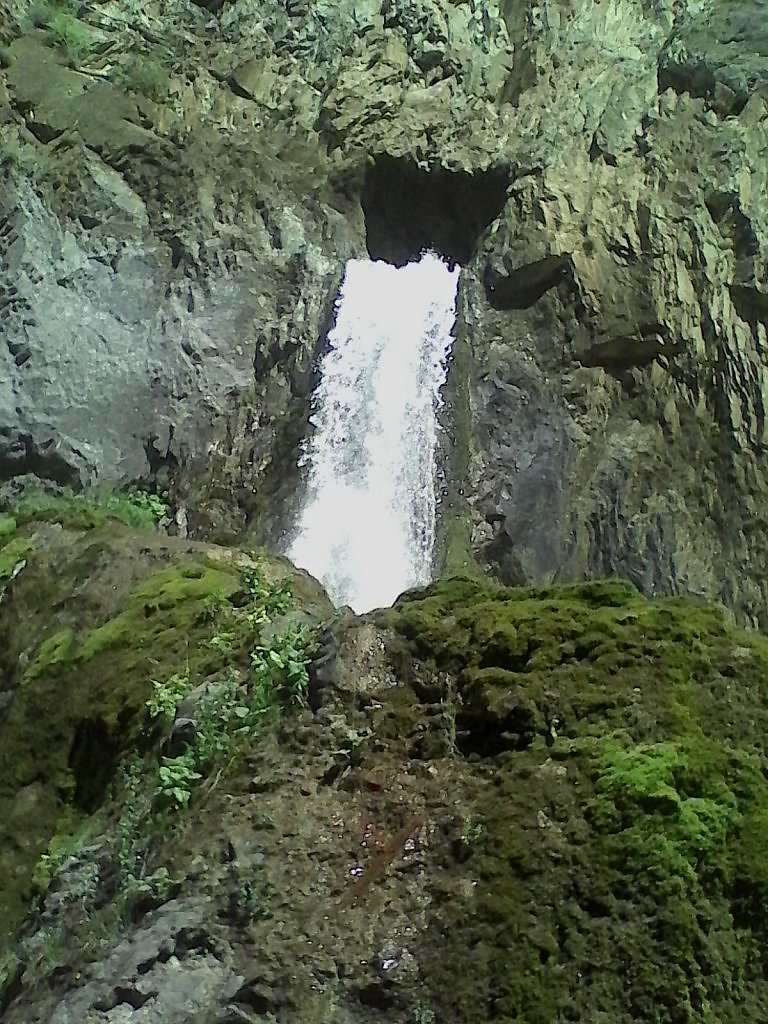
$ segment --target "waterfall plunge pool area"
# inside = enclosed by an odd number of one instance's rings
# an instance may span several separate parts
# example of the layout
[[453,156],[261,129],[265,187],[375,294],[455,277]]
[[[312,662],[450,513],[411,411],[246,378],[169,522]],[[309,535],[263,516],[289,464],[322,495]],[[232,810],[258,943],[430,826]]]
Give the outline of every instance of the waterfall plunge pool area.
[[349,260],[336,305],[335,323],[320,365],[320,382],[313,397],[310,432],[300,460],[306,474],[306,495],[287,557],[319,579],[337,605],[350,605],[357,614],[391,604],[403,590],[430,582],[436,523],[436,482],[439,412],[456,317],[456,302],[460,268],[429,252],[403,267],[365,260]]

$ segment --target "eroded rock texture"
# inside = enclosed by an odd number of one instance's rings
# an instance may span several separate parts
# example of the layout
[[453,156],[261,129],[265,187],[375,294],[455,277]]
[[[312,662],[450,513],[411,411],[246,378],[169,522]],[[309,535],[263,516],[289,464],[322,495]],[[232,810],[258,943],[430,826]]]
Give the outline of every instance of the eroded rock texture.
[[474,276],[468,275],[469,342],[473,353],[471,483],[475,548],[483,537],[487,558],[507,575],[576,577],[585,572],[628,576],[647,592],[686,591],[717,596],[750,620],[765,622],[764,422],[765,268],[766,26],[764,4],[713,5],[672,18],[671,5],[595,4],[567,15],[552,5],[533,11],[524,24],[507,23],[528,54],[535,83],[515,98],[514,178],[505,212],[487,234]]
[[766,623],[766,478],[763,470],[766,318],[768,11],[764,2],[689,3],[658,0],[495,2],[428,0],[321,2],[111,3],[79,6],[83,39],[62,41],[24,2],[5,10],[0,106],[3,164],[0,319],[6,347],[0,402],[0,462],[4,475],[29,471],[67,483],[170,478],[187,529],[220,539],[249,532],[278,544],[297,503],[296,447],[305,432],[308,400],[345,259],[366,253],[400,262],[429,242],[466,265],[449,401],[440,570],[476,560],[509,581],[620,574],[648,592],[692,592],[722,599],[747,623]]

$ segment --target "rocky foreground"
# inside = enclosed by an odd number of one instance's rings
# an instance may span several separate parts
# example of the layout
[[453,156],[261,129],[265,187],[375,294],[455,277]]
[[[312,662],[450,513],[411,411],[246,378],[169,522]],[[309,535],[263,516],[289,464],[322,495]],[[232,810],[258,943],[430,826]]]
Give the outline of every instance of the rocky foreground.
[[619,1023],[762,1021],[768,1004],[765,951],[768,914],[768,791],[766,768],[768,646],[764,637],[735,629],[722,610],[680,599],[646,600],[629,584],[608,581],[526,590],[454,577],[406,595],[391,608],[359,618],[333,609],[313,580],[267,555],[162,536],[145,509],[114,501],[106,508],[72,498],[24,505],[1,521],[0,914],[5,930],[0,965],[0,1005],[9,1024],[276,1022],[354,1024],[607,1021]]

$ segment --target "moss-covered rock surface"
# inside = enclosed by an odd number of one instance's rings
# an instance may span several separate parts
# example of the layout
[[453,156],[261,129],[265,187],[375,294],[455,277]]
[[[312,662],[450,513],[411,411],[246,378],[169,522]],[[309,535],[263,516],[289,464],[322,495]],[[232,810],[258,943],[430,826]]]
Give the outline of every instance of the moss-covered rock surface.
[[0,873],[0,934],[9,943],[29,903],[31,873],[63,819],[66,826],[103,806],[119,764],[132,753],[157,746],[157,733],[147,709],[153,690],[171,679],[183,680],[179,698],[224,671],[246,664],[266,619],[259,594],[291,590],[310,609],[306,617],[327,616],[332,608],[319,585],[281,559],[168,537],[154,530],[142,507],[120,499],[97,501],[70,496],[23,501],[0,535]]
[[695,603],[642,600],[629,585],[610,582],[544,590],[494,589],[465,581],[450,581],[403,602],[381,617],[406,642],[394,648],[421,699],[445,701],[444,682],[451,681],[456,750],[481,767],[474,812],[478,828],[470,862],[475,884],[472,904],[439,911],[443,941],[434,948],[439,958],[463,960],[467,969],[450,993],[455,1020],[496,1019],[544,1024],[559,1020],[693,1021],[758,1020],[766,1007],[764,950],[768,917],[768,793],[765,752],[768,651],[764,638],[736,633],[718,610]]
[[[718,608],[674,600],[648,602],[628,585],[612,581],[536,590],[498,587],[457,577],[406,595],[391,608],[360,619],[336,615],[314,583],[282,562],[111,524],[83,532],[39,520],[7,532],[3,542],[32,545],[8,575],[0,613],[4,655],[0,730],[3,917],[8,924],[4,957],[4,1017],[11,1022],[225,1021],[557,1024],[567,1022],[704,1024],[765,1020],[768,815],[765,751],[768,641],[739,631]],[[315,626],[312,647],[298,641],[306,625]]]

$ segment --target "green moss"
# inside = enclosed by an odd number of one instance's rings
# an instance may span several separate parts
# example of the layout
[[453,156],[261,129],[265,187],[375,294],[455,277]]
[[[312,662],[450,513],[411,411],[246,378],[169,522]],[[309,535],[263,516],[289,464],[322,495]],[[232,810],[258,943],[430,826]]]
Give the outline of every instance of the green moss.
[[724,883],[732,878],[732,856],[738,856],[743,811],[763,800],[765,785],[755,788],[755,758],[736,758],[731,765],[723,745],[712,740],[686,738],[685,742],[668,741],[625,747],[608,738],[595,758],[596,794],[590,813],[594,824],[607,839],[607,850],[622,860],[626,886],[634,888],[641,885],[670,886],[674,892],[688,890],[704,877]]
[[34,540],[26,537],[14,537],[0,548],[0,583],[10,577],[18,563],[24,560],[35,548]]
[[66,10],[58,10],[53,13],[47,26],[47,32],[52,43],[64,50],[69,60],[74,64],[82,62],[88,55],[94,44],[94,40],[88,25],[81,21],[72,13]]
[[168,96],[171,80],[169,71],[159,62],[145,54],[132,53],[127,56],[127,63],[115,70],[113,74],[113,81],[124,88],[146,96],[158,103],[162,103]]
[[32,884],[36,891],[44,893],[52,878],[67,859],[81,850],[91,834],[92,821],[77,813],[68,805],[63,811],[56,824],[56,829],[36,864],[32,880]]
[[[189,559],[156,571],[133,585],[119,600],[119,610],[104,623],[80,630],[71,620],[43,638],[21,678],[2,724],[0,739],[0,917],[11,926],[20,917],[36,851],[40,852],[49,840],[62,807],[73,798],[76,805],[89,812],[100,803],[121,752],[134,746],[143,727],[153,678],[165,678],[185,668],[197,679],[221,666],[224,658],[204,642],[212,627],[203,609],[211,594],[232,594],[241,586],[236,570]],[[24,600],[53,601],[53,595],[34,585],[37,571],[48,581],[62,570],[43,563],[33,563],[21,574],[16,613],[22,616]],[[35,792],[40,780],[45,780],[45,798],[31,814],[21,816],[22,794]],[[67,565],[77,565],[82,554],[75,544]],[[77,614],[77,603],[72,603],[70,613]]]
[[45,674],[54,672],[62,665],[72,661],[77,646],[75,631],[70,627],[65,627],[50,636],[41,644],[33,662],[29,666],[22,677],[22,685],[27,685]]
[[[0,726],[0,972],[3,948],[18,949],[18,929],[35,895],[33,877],[37,863],[37,886],[44,883],[50,858],[59,853],[58,840],[50,841],[65,821],[116,811],[110,796],[117,768],[128,751],[137,754],[136,762],[150,766],[168,724],[152,719],[147,705],[155,680],[168,681],[180,674],[193,687],[212,676],[229,681],[220,706],[209,701],[201,720],[205,743],[205,769],[218,771],[230,763],[234,748],[225,745],[220,730],[230,727],[240,749],[247,741],[242,729],[267,720],[265,702],[244,705],[236,685],[250,678],[254,692],[267,693],[263,666],[249,658],[268,619],[279,619],[278,633],[264,638],[258,652],[280,657],[285,679],[270,678],[274,701],[305,695],[307,660],[278,642],[290,625],[302,626],[334,610],[310,578],[296,574],[286,559],[249,556],[175,538],[114,528],[113,504],[95,506],[89,501],[73,498],[18,506],[20,529],[0,552],[12,569],[20,553],[30,550],[26,565],[13,581],[12,599],[0,602],[0,669],[4,695]],[[143,900],[154,891],[154,875],[134,879]],[[34,524],[47,518],[67,523],[66,530],[36,529]],[[293,579],[300,608],[294,608]]]
[[76,493],[66,490],[57,495],[30,492],[9,509],[18,526],[38,522],[56,522],[69,529],[88,531],[100,529],[110,523],[118,522],[131,527],[142,529],[154,529],[166,506],[156,496],[140,491],[120,493]]
[[587,815],[596,832],[594,846],[617,906],[653,907],[653,920],[646,925],[643,950],[627,943],[634,960],[626,982],[639,1019],[649,1019],[654,1004],[677,1005],[690,1021],[722,1019],[714,1007],[726,990],[733,995],[741,990],[756,967],[755,952],[766,936],[768,878],[765,857],[754,857],[754,850],[768,845],[766,763],[763,751],[734,749],[725,737],[705,737],[692,733],[682,738],[626,747],[607,739],[592,759],[597,791]]
[[478,1000],[490,1018],[526,1024],[556,1024],[571,1020],[697,1024],[759,1019],[768,998],[766,945],[768,914],[768,641],[734,628],[722,610],[685,600],[646,601],[629,585],[611,580],[564,587],[508,588],[457,577],[406,596],[375,617],[401,638],[390,643],[401,676],[427,703],[439,700],[447,673],[455,690],[457,752],[491,761],[493,780],[472,810],[487,832],[468,862],[474,882],[472,903],[437,911],[438,961],[465,963],[466,987],[460,978],[446,999],[438,982],[430,1000],[457,1023],[476,1021]]
[[150,648],[170,654],[175,662],[181,656],[182,663],[188,636],[179,630],[185,619],[193,619],[200,612],[203,602],[215,593],[236,589],[232,574],[190,562],[189,564],[173,567],[155,574],[137,588],[131,596],[124,611],[103,625],[92,630],[83,638],[78,651],[78,660],[88,661],[115,649],[131,649],[131,657],[136,656],[141,660],[142,649]]
[[0,546],[13,536],[17,529],[17,520],[12,516],[4,514],[0,514]]

